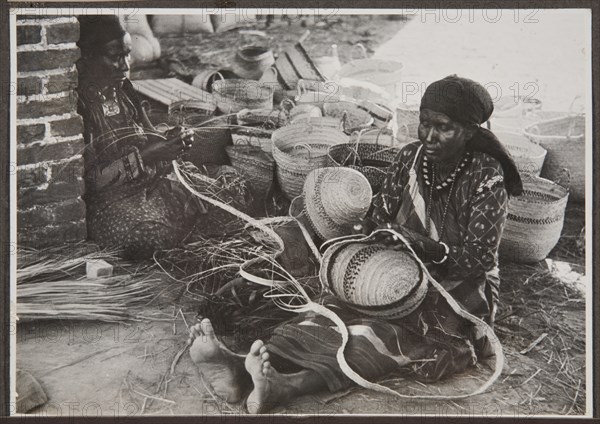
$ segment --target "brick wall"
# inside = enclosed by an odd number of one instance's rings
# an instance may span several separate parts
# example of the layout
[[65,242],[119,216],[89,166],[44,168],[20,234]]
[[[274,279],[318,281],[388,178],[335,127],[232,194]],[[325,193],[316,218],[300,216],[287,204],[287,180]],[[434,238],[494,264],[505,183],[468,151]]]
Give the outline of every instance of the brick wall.
[[82,154],[84,147],[81,118],[76,112],[77,103],[74,90],[77,85],[77,73],[74,62],[79,58],[79,50],[75,43],[79,37],[79,24],[75,17],[20,15],[17,19],[17,167],[18,210],[17,219],[19,244],[36,248],[82,240],[86,238],[85,205],[81,197],[84,191]]

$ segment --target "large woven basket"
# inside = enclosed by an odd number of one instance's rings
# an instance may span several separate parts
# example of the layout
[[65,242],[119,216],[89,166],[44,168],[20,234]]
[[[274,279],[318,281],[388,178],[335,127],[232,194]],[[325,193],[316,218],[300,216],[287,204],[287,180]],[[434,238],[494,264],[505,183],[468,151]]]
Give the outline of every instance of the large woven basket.
[[560,237],[563,225],[565,209],[569,195],[567,189],[547,179],[523,174],[523,181],[524,193],[520,196],[510,197],[508,204],[508,215],[499,251],[502,257],[513,261],[526,263],[537,262],[544,259],[556,245]]
[[370,207],[373,193],[368,181],[360,172],[349,168],[327,167],[313,170],[308,175],[304,184],[303,193],[304,213],[316,235],[323,241],[351,234],[353,225],[363,220]]
[[316,126],[304,123],[294,123],[274,131],[272,136],[273,146],[273,154],[276,164],[276,173],[279,184],[283,192],[289,200],[301,194],[306,176],[314,169],[327,166],[327,150],[329,146],[347,142],[349,137],[338,129],[322,126]]
[[346,167],[357,170],[366,177],[374,192],[378,191],[385,178],[388,169],[395,159],[400,151],[399,148],[393,147],[394,136],[380,130],[371,131],[360,134],[354,134],[349,143],[345,143],[332,146],[328,149],[329,166],[335,166]]
[[337,101],[335,102],[325,102],[323,105],[323,111],[325,116],[341,119],[345,116],[344,131],[348,133],[368,128],[373,124],[374,120],[373,118],[366,110],[362,109],[356,104],[346,101]]
[[421,304],[428,290],[428,281],[418,262],[406,251],[398,251],[382,244],[375,243],[367,238],[359,241],[354,240],[342,241],[334,244],[325,251],[322,258],[320,270],[320,279],[324,287],[351,308],[369,316],[389,319],[407,316]]
[[547,150],[546,160],[540,176],[553,180],[557,180],[565,168],[569,170],[571,179],[570,188],[570,195],[572,200],[581,201],[585,198],[585,117],[583,113],[539,122],[529,126],[524,130],[524,134],[535,143]]
[[219,127],[199,127],[194,129],[194,140],[190,149],[184,155],[184,159],[188,160],[197,166],[208,164],[216,164],[220,165],[229,164],[229,160],[226,152],[225,147],[232,144],[231,132],[229,128]]
[[254,80],[234,79],[227,79],[214,82],[213,87],[213,92],[217,107],[220,112],[225,114],[236,113],[244,109],[272,109],[273,105],[273,90],[270,86]]
[[495,134],[501,142],[508,150],[515,161],[519,172],[539,176],[546,156],[546,150],[540,146],[532,142],[522,134],[510,132],[495,132]]
[[396,108],[397,124],[399,128],[405,127],[405,132],[409,137],[414,139],[418,138],[418,129],[420,121],[419,118],[420,112],[417,106],[402,105]]
[[232,166],[238,170],[250,183],[253,189],[257,192],[263,194],[269,191],[274,181],[274,174],[275,164],[273,158],[264,152],[260,147],[247,145],[226,146],[226,151]]
[[350,78],[371,83],[383,88],[394,96],[402,77],[402,71],[403,65],[399,62],[389,60],[371,59],[364,58],[351,61],[343,66],[337,73],[336,78]]

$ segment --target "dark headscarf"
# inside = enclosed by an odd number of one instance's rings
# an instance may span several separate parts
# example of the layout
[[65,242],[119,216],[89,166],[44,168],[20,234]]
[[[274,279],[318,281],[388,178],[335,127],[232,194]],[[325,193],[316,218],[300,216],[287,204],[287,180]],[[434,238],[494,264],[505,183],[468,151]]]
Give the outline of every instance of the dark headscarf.
[[494,109],[492,98],[483,86],[472,80],[451,75],[428,86],[421,100],[420,109],[428,109],[445,114],[451,119],[468,127],[476,126],[476,131],[468,142],[468,148],[485,153],[495,158],[503,168],[506,188],[510,195],[520,195],[523,190],[521,178],[515,163],[510,154],[493,133],[479,126],[488,120]]
[[77,44],[84,52],[94,53],[99,50],[105,45],[111,41],[121,38],[126,32],[117,15],[82,15],[78,17],[80,25],[80,38]]

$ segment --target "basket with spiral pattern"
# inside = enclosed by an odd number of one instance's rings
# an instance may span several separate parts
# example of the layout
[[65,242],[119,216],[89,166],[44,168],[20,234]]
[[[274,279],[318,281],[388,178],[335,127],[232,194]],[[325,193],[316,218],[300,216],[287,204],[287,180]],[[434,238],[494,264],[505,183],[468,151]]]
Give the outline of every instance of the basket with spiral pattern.
[[274,131],[272,136],[273,144],[273,154],[276,164],[276,173],[278,182],[285,196],[290,200],[301,195],[306,177],[313,169],[327,167],[327,149],[332,145],[347,142],[348,136],[338,129],[322,126],[315,126],[303,123],[294,123],[281,128]]
[[353,309],[366,315],[387,319],[404,317],[413,312],[422,302],[428,290],[428,281],[422,269],[410,252],[391,248],[385,245],[373,241],[370,236],[361,240],[344,240],[331,245],[323,254],[320,270],[320,279],[325,288]]
[[393,142],[393,135],[390,137],[387,133],[380,130],[371,130],[364,133],[353,134],[351,142],[337,145],[330,147],[328,151],[329,166],[340,166],[352,168],[362,173],[367,179],[372,187],[373,191],[377,192],[382,184],[388,169],[395,159],[401,149],[392,146]]
[[549,180],[531,175],[522,174],[524,191],[522,195],[509,198],[507,219],[500,245],[499,252],[502,257],[517,262],[529,263],[544,260],[555,246],[560,238],[564,220],[565,210],[569,194],[567,189]]
[[323,241],[351,234],[353,225],[363,220],[370,207],[373,193],[368,181],[360,172],[347,168],[327,167],[316,169],[310,172],[305,181],[303,191],[304,215],[317,236]]

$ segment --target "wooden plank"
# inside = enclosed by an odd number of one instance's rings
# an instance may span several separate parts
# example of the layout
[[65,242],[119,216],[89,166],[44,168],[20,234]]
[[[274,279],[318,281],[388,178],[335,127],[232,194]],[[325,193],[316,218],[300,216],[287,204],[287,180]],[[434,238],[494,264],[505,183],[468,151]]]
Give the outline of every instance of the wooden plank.
[[132,81],[133,84],[136,91],[149,98],[167,106],[171,104],[171,99],[161,93],[157,93],[153,87],[147,83],[148,80],[143,81],[137,80],[139,81]]

